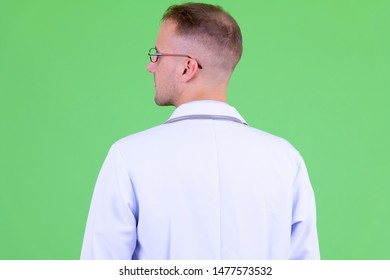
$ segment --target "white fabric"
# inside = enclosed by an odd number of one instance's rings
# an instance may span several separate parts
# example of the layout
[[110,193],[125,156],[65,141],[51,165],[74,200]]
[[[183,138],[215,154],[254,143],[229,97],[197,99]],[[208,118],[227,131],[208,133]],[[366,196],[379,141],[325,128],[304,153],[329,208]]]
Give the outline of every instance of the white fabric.
[[[111,148],[101,170],[95,187],[84,238],[81,259],[319,259],[319,254],[316,225],[316,212],[313,192],[304,163],[300,155],[287,141],[254,128],[233,121],[192,119],[161,125],[119,140]],[[178,106],[170,118],[199,114],[227,115],[245,121],[235,109],[223,102],[209,101],[195,101]]]

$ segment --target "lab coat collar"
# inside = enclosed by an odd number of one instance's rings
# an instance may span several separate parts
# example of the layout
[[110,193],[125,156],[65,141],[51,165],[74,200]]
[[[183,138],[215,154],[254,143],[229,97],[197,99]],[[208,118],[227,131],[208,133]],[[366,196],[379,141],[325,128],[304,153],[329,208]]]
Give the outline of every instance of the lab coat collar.
[[191,115],[209,115],[226,116],[235,118],[246,124],[246,122],[242,116],[238,112],[235,108],[231,106],[224,102],[217,101],[211,100],[201,100],[197,101],[192,101],[181,105],[173,112],[168,121],[172,119],[186,116]]

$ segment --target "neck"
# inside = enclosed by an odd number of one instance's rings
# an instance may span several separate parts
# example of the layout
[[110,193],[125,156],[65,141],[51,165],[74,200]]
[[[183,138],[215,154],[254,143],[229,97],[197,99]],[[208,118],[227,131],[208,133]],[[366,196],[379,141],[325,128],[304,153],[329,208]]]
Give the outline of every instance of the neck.
[[199,92],[195,94],[183,93],[180,99],[176,102],[175,106],[177,107],[185,103],[192,102],[190,101],[210,100],[218,101],[227,103],[226,92],[227,91],[220,92],[214,91],[210,91],[208,92]]

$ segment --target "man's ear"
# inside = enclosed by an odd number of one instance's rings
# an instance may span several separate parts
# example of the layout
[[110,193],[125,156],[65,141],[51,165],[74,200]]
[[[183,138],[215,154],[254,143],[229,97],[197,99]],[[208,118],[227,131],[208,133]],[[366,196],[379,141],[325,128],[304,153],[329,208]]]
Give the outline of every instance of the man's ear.
[[181,78],[183,82],[187,82],[191,80],[196,74],[199,69],[198,63],[194,60],[192,59],[188,59],[187,61],[186,59],[186,64],[184,65],[184,69],[183,69]]

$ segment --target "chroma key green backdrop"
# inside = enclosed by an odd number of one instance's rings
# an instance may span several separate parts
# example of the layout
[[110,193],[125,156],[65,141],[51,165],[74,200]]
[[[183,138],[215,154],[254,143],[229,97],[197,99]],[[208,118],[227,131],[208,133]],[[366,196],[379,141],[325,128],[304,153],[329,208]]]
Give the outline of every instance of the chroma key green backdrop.
[[[0,0],[0,259],[78,259],[94,183],[110,145],[122,137],[163,123],[175,108],[169,107],[159,108],[154,103],[153,77],[146,71],[148,49],[154,46],[161,16],[167,7],[181,1],[75,0],[42,0],[34,1]],[[235,17],[241,27],[244,40],[244,53],[230,84],[228,99],[241,113],[250,125],[285,138],[299,150],[306,161],[317,201],[319,239],[322,259],[390,259],[390,16],[390,0],[302,0],[256,1],[216,0],[206,2],[221,5]]]

